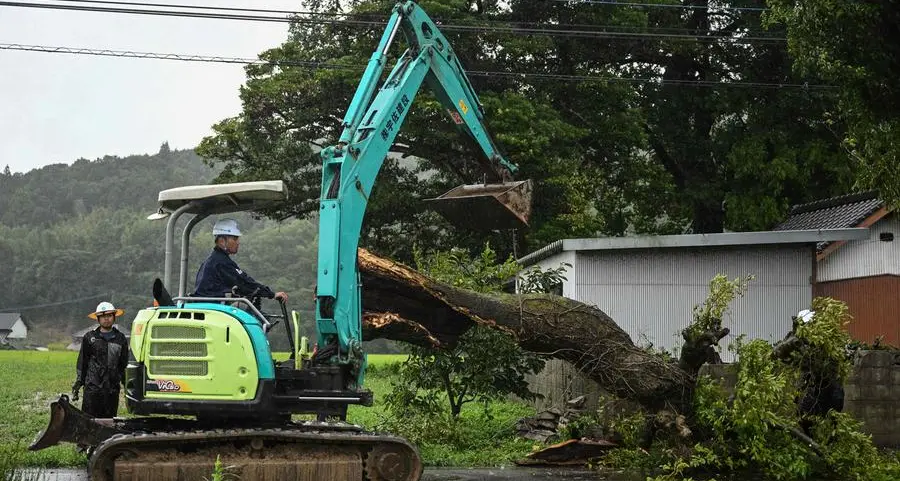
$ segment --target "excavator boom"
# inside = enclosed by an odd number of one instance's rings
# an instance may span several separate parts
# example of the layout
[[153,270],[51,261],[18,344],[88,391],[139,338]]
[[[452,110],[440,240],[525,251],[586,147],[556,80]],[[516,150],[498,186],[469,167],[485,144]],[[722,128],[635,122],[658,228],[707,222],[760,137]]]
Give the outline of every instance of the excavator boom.
[[[360,386],[364,380],[365,362],[361,347],[361,295],[356,259],[361,228],[367,205],[379,171],[423,83],[429,86],[460,131],[474,141],[482,151],[481,165],[488,183],[459,187],[431,201],[448,219],[484,230],[524,227],[530,215],[531,181],[510,181],[517,168],[502,155],[485,128],[482,106],[449,42],[434,23],[415,1],[407,0],[396,5],[377,48],[373,54],[343,121],[343,130],[337,145],[322,150],[323,170],[319,215],[319,239],[317,285],[317,321],[319,349],[336,364],[353,364]],[[380,87],[376,89],[382,75],[388,49],[399,31],[406,37],[408,46]]]

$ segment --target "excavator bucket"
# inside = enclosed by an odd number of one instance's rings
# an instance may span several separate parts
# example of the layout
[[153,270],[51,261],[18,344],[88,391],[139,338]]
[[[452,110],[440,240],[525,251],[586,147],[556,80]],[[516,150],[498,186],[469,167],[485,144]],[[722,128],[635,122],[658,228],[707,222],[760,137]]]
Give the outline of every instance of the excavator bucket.
[[121,431],[115,428],[113,419],[96,419],[71,405],[67,395],[61,394],[59,399],[51,403],[50,408],[51,415],[47,428],[40,432],[28,449],[34,451],[44,449],[62,442],[68,442],[82,445],[95,446]]
[[531,212],[532,185],[530,180],[525,180],[504,183],[461,185],[436,198],[427,199],[431,207],[457,226],[478,230],[500,230],[527,227]]

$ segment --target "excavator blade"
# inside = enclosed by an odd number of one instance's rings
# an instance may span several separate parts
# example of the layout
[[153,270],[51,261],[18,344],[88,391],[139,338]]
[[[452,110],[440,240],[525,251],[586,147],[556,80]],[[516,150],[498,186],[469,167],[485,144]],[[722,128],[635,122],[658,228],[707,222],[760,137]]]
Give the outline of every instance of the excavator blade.
[[82,445],[95,446],[114,435],[122,432],[114,427],[113,419],[96,419],[71,405],[67,395],[61,394],[58,399],[50,404],[50,418],[47,428],[38,434],[33,443],[29,446],[29,450],[34,451],[44,449],[62,442],[68,442]]
[[457,226],[477,230],[501,230],[527,227],[531,212],[532,182],[529,180],[504,183],[461,185],[434,199],[427,199],[431,207]]

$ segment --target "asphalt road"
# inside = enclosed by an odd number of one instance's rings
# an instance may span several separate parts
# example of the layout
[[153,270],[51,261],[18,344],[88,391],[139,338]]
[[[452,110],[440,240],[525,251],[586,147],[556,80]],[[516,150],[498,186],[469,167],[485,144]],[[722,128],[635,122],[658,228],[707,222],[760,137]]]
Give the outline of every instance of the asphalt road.
[[[507,467],[509,468],[449,469],[436,468],[426,469],[421,481],[568,481],[632,481],[633,478],[617,477],[609,473],[603,473],[581,469]],[[40,472],[40,477],[25,476],[31,481],[88,481],[87,473],[83,470],[69,469],[54,469]]]

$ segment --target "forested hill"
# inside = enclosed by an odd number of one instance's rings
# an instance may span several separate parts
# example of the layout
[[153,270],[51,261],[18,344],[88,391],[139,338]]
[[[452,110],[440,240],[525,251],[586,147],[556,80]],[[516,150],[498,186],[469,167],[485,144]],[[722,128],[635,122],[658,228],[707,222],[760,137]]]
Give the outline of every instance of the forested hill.
[[99,208],[116,209],[134,208],[144,211],[151,210],[156,203],[159,190],[186,184],[208,183],[216,174],[191,150],[171,150],[164,143],[158,154],[121,157],[108,156],[95,160],[79,159],[71,165],[53,164],[25,173],[10,174],[7,168],[0,177],[0,224],[10,227],[48,225],[90,213]]
[[[0,294],[0,311],[21,312],[30,326],[29,338],[34,344],[65,340],[73,332],[90,326],[92,321],[85,316],[102,300],[111,300],[128,311],[123,324],[127,326],[138,309],[152,303],[151,288],[153,278],[162,277],[165,221],[150,221],[145,218],[156,209],[158,191],[176,186],[210,183],[216,173],[191,150],[171,150],[164,144],[157,155],[135,155],[122,158],[109,156],[92,161],[81,159],[71,165],[59,164],[12,175],[7,168],[0,175],[0,279],[4,280]],[[236,215],[245,234],[240,251],[235,260],[259,281],[291,294],[291,305],[309,316],[314,281],[315,227],[310,221],[290,220],[281,223],[251,219],[249,215]],[[195,228],[189,267],[189,289],[193,288],[193,274],[212,246],[210,231],[213,219],[207,219]]]

